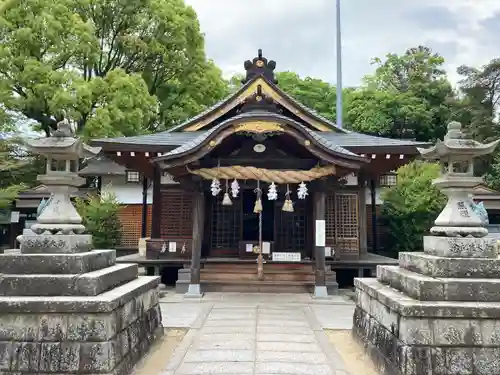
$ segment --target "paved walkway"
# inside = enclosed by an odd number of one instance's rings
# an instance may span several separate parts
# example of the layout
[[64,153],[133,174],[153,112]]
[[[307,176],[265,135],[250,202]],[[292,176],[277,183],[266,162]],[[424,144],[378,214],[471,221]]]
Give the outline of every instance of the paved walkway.
[[305,294],[262,294],[212,293],[197,301],[184,300],[182,296],[170,294],[161,300],[164,327],[170,328],[191,328],[160,375],[222,374],[276,374],[347,375],[342,359],[328,341],[324,328],[339,329],[351,329],[354,304],[345,297],[340,296],[328,301],[317,301]]

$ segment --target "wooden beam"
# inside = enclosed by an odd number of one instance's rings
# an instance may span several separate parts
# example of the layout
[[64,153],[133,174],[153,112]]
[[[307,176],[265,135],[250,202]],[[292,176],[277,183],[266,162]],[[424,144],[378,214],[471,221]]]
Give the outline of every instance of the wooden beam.
[[[326,271],[325,254],[325,246],[319,246],[315,242],[315,263],[316,267],[315,272],[315,291],[318,287],[321,288],[326,288],[326,279],[325,275]],[[313,193],[314,207],[314,214],[315,220],[326,220],[326,195],[325,188],[324,184],[318,187]],[[315,236],[316,238],[317,224],[315,221]]]
[[358,186],[359,190],[358,194],[359,204],[359,227],[360,249],[360,253],[367,253],[367,211],[366,206],[367,208],[366,195],[366,179],[364,174],[358,174]]
[[202,242],[204,237],[203,230],[204,232],[205,210],[205,196],[203,191],[195,191],[193,199],[193,234],[191,264],[191,279],[190,284],[195,285],[199,288],[200,282],[200,265]]
[[154,170],[153,185],[153,200],[152,209],[151,238],[161,238],[161,224],[162,206],[161,181],[161,171],[157,166]]

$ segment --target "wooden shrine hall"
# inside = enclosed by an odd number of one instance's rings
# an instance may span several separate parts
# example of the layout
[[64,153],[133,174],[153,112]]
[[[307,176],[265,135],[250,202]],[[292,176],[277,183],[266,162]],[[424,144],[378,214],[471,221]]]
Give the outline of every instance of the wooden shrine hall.
[[[366,187],[370,182],[408,162],[418,154],[416,142],[375,137],[345,130],[301,104],[280,89],[274,75],[275,63],[264,58],[260,50],[257,57],[244,63],[246,75],[239,90],[199,115],[167,131],[149,135],[94,140],[93,145],[102,147],[103,153],[128,169],[142,173],[146,187],[149,180],[153,183],[151,238],[147,240],[145,262],[186,263],[185,269],[179,271],[178,289],[197,296],[201,291],[220,290],[264,291],[269,290],[313,290],[319,296],[336,287],[335,274],[329,265],[346,263],[367,256],[367,232]],[[355,183],[346,183],[354,178]]]

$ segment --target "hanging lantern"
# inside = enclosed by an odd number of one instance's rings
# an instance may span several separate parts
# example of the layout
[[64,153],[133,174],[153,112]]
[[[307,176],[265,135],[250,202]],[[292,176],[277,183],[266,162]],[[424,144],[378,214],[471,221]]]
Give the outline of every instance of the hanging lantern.
[[257,181],[257,187],[254,191],[256,194],[256,199],[253,212],[257,214],[262,212],[263,210],[262,202],[261,199],[262,191],[260,188],[260,181]]
[[273,200],[277,200],[278,196],[277,188],[274,182],[272,182],[269,187],[268,190],[267,197],[268,195],[268,200],[273,201]]
[[217,179],[213,179],[211,185],[211,192],[213,196],[217,196],[221,190],[220,187],[220,181]]
[[287,212],[294,212],[293,203],[290,198],[291,192],[289,189],[289,187],[287,184],[287,190],[285,194],[285,200],[282,209],[282,211]]
[[226,180],[226,186],[225,193],[223,198],[222,205],[227,206],[233,205],[229,195],[228,190],[229,190],[228,185],[228,180]]
[[308,190],[305,183],[303,182],[301,182],[298,187],[297,192],[298,199],[305,199],[308,194]]
[[231,184],[231,193],[233,198],[237,198],[240,190],[240,187],[238,181],[235,179]]

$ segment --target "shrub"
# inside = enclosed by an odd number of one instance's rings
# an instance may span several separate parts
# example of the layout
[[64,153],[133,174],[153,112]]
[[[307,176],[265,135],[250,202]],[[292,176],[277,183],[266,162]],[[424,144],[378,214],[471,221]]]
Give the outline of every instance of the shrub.
[[76,199],[76,207],[83,220],[83,223],[86,227],[87,232],[93,236],[93,247],[99,249],[114,249],[120,242],[122,233],[122,229],[119,217],[119,211],[121,206],[114,194],[94,195],[88,197],[88,199]]
[[415,161],[397,169],[398,180],[396,185],[383,191],[382,195],[383,203],[381,211],[382,220],[389,226],[389,243],[386,247],[392,256],[396,256],[399,251],[412,251],[421,250],[423,245],[423,236],[432,226],[434,221],[444,207],[447,198],[432,184],[432,180],[439,176],[440,168],[438,164]]

